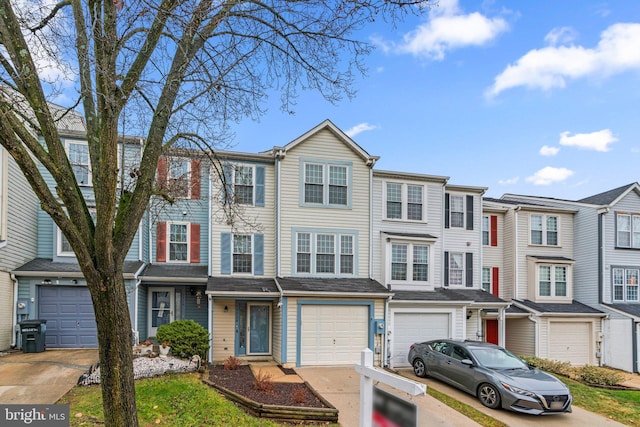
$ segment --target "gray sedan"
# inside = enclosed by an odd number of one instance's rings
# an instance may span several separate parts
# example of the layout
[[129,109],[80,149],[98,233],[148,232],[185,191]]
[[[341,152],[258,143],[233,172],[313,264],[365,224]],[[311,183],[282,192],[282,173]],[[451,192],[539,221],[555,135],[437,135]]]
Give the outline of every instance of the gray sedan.
[[502,408],[518,412],[537,415],[571,412],[572,397],[567,387],[554,376],[530,367],[523,361],[505,349],[493,344],[474,341],[435,340],[411,345],[408,357],[416,375],[420,377],[431,376],[477,397],[483,405],[493,409]]

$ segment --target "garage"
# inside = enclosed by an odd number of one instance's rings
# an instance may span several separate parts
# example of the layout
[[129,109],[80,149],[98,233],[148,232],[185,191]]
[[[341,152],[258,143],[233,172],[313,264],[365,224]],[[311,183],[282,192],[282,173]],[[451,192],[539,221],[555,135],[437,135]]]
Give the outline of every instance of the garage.
[[434,339],[451,338],[451,332],[450,325],[451,313],[447,313],[392,312],[392,339],[391,358],[390,363],[392,367],[403,367],[410,366],[407,357],[410,345],[416,342],[420,342]]
[[360,363],[360,352],[369,346],[369,305],[317,305],[301,305],[300,334],[300,365],[306,366],[313,365],[345,365]]
[[567,362],[569,362],[573,365],[580,365],[593,364],[591,359],[592,355],[591,347],[593,338],[591,322],[554,322],[549,322],[549,359]]
[[89,290],[85,287],[59,286],[39,286],[38,308],[39,318],[47,320],[46,327],[45,343],[47,348],[93,348],[98,347],[96,322]]

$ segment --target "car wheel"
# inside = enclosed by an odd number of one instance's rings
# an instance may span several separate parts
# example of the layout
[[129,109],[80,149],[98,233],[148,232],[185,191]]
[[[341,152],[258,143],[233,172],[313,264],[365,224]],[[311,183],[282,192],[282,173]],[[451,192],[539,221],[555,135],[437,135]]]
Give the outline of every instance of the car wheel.
[[500,406],[500,396],[498,391],[495,386],[487,383],[480,384],[478,391],[478,398],[483,405],[494,410]]
[[414,360],[413,365],[414,374],[419,377],[426,377],[427,375],[427,369],[425,364],[423,360],[419,358],[418,358]]

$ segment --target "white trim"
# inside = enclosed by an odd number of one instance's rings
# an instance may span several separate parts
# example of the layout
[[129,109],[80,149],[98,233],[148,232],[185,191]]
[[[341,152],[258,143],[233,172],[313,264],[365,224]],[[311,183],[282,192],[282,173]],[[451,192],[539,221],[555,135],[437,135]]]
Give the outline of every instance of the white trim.
[[175,306],[175,289],[172,287],[148,287],[149,296],[147,305],[148,317],[147,332],[149,337],[155,336],[157,331],[157,327],[152,327],[153,303],[152,292],[169,292],[170,303],[169,312],[169,324],[174,320]]
[[62,248],[62,239],[66,238],[61,231],[59,227],[56,226],[57,233],[56,236],[56,255],[59,257],[75,257],[75,252],[74,254],[73,250],[69,251],[63,251]]
[[[529,233],[528,239],[529,245],[538,247],[542,246],[553,247],[562,247],[561,236],[561,217],[558,215],[552,215],[539,213],[530,213],[528,217],[528,229]],[[532,243],[532,235],[531,220],[533,216],[541,217],[542,235],[541,243]],[[551,217],[556,218],[556,226],[557,244],[553,245],[547,243],[547,234],[548,233],[547,226],[547,220]]]
[[[70,163],[72,170],[74,164],[69,156],[70,145],[86,146],[87,148],[87,182],[83,183],[78,182],[78,185],[81,186],[92,187],[92,172],[90,152],[87,141],[66,139],[64,141],[65,150]],[[77,163],[77,165],[81,165],[84,166],[84,164]]]
[[[232,172],[231,185],[233,188],[232,192],[233,194],[234,202],[241,206],[256,206],[256,165],[244,163],[232,163]],[[236,193],[235,189],[236,185],[236,173],[238,168],[246,168],[251,169],[252,176],[251,183],[252,190],[251,203],[239,203],[236,198]]]
[[[418,183],[394,180],[382,180],[382,217],[383,221],[418,223],[418,224],[427,223],[426,213],[427,214],[426,204],[427,196],[427,188],[424,184]],[[399,184],[401,187],[401,218],[391,218],[387,217],[387,194],[388,196],[387,188],[389,184]],[[421,203],[422,209],[420,220],[408,219],[408,207],[409,203],[408,198],[408,186],[421,187],[422,189],[422,199]]]
[[[174,263],[181,264],[190,263],[190,259],[191,253],[190,254],[191,238],[191,223],[187,222],[179,221],[172,221],[170,222],[166,222],[166,241],[165,248],[166,252],[165,257],[167,263]],[[172,260],[170,257],[171,235],[171,225],[186,225],[186,241],[187,249],[186,260]],[[178,244],[182,244],[183,242],[175,242]]]
[[[411,284],[422,285],[429,285],[433,283],[434,268],[434,244],[429,241],[420,241],[388,238],[385,247],[386,252],[385,261],[386,272],[385,277],[386,282],[395,285]],[[392,280],[393,245],[403,245],[407,247],[406,270],[407,275],[405,280]],[[427,281],[417,281],[413,280],[413,260],[414,250],[416,246],[422,246],[426,247],[428,251],[427,258]]]

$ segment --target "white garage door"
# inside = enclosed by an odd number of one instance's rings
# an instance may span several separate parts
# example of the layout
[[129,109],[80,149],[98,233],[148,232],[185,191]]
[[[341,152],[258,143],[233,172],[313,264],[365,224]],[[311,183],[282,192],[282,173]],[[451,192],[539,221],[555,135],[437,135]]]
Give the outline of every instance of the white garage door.
[[363,349],[368,347],[369,323],[369,306],[333,305],[303,305],[301,314],[300,347],[300,365],[333,365],[352,364],[360,362],[360,353]]
[[591,347],[592,335],[590,322],[550,322],[549,349],[549,359],[569,362],[574,365],[580,365],[591,364],[591,358],[592,354]]
[[450,313],[392,313],[393,318],[392,333],[391,366],[396,367],[410,366],[407,357],[410,345],[416,342],[428,341],[433,339],[450,338]]

